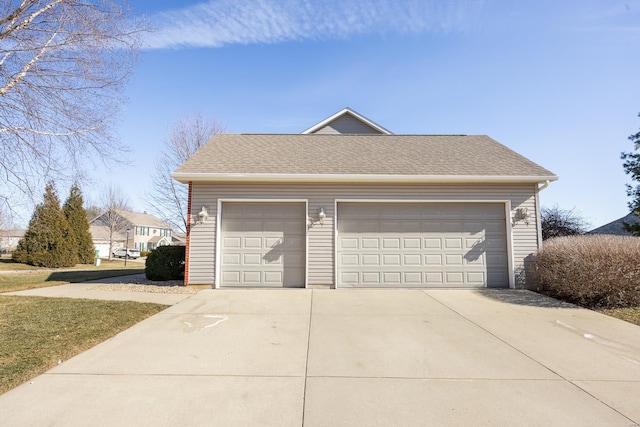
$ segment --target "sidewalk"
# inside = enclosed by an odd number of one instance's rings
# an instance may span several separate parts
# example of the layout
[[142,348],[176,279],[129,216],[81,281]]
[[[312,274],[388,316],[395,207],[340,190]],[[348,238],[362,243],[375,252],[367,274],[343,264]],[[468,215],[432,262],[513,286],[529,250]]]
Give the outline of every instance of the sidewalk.
[[[188,298],[195,293],[151,292],[139,292],[128,290],[112,290],[114,284],[129,284],[136,281],[137,279],[144,278],[144,274],[137,274],[135,275],[123,276],[101,279],[93,281],[33,289],[22,291],[2,293],[2,295],[34,296],[76,298],[145,302],[162,304],[167,305],[173,305]],[[193,292],[192,288],[185,288],[182,292]]]

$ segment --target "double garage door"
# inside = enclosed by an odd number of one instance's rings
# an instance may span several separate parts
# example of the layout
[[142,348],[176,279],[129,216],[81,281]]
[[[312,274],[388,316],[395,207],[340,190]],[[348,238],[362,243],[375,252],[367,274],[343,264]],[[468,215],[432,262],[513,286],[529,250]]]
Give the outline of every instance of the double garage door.
[[[337,287],[508,287],[508,266],[505,209],[502,203],[359,203],[341,202],[337,204],[336,265],[326,265],[328,272],[337,267]],[[306,203],[266,203],[224,202],[221,208],[221,287],[304,287],[306,266]]]
[[508,262],[504,203],[338,203],[338,287],[508,287]]

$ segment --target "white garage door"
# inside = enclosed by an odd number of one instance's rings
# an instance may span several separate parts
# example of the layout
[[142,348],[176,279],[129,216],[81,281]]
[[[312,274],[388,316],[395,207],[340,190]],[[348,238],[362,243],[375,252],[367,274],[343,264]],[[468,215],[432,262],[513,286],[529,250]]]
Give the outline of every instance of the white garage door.
[[508,287],[508,269],[505,212],[504,203],[338,203],[338,287]]
[[108,244],[95,244],[94,246],[95,250],[99,251],[98,257],[102,258],[108,258],[109,256],[109,249],[110,245]]
[[246,203],[222,202],[221,223],[221,287],[304,287],[305,273],[306,214],[304,203]]

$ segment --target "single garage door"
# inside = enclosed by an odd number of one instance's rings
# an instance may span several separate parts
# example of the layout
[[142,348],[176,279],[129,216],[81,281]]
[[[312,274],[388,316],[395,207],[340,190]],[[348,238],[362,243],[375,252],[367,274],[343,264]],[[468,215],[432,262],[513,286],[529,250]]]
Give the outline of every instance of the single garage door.
[[499,203],[338,203],[338,287],[508,287],[508,269],[505,206]]
[[305,277],[306,209],[304,203],[247,203],[223,202],[221,216],[221,287],[304,287]]

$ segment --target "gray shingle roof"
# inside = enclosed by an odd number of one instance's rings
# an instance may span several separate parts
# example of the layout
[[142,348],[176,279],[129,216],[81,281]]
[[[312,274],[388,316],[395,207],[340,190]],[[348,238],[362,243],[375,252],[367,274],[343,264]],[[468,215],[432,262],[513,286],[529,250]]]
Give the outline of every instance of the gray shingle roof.
[[147,213],[142,213],[130,211],[122,210],[118,210],[118,213],[131,223],[136,226],[141,226],[164,229],[171,229],[171,227],[167,224],[155,216]]
[[624,223],[632,225],[640,222],[640,218],[633,213],[630,213],[624,217],[623,217],[604,225],[594,229],[588,232],[587,234],[604,234],[613,235],[628,236],[632,236],[633,234],[627,231],[624,227]]
[[188,181],[202,174],[215,181],[216,176],[233,175],[253,176],[266,175],[317,175],[321,178],[328,175],[391,176],[518,177],[530,177],[534,180],[556,179],[553,173],[522,156],[487,136],[480,135],[345,135],[217,134],[174,172],[174,178],[183,181]]

